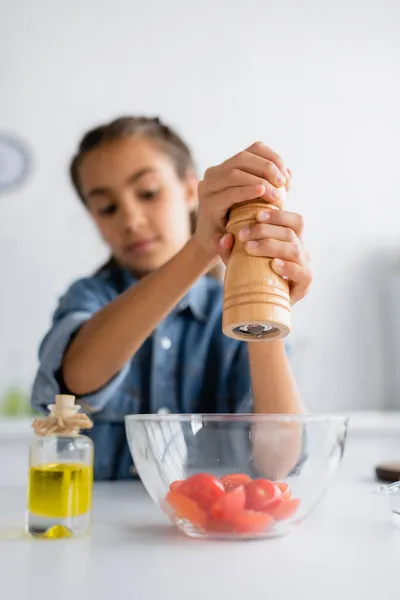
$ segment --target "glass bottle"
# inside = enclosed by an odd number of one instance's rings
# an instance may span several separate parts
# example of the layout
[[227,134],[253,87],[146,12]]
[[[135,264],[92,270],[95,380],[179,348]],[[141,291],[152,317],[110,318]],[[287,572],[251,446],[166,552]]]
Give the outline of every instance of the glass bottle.
[[55,404],[48,406],[50,413],[48,417],[36,419],[33,425],[36,434],[30,444],[27,501],[26,530],[30,535],[49,538],[59,538],[84,535],[90,528],[92,501],[94,448],[92,441],[86,436],[80,433],[81,428],[88,429],[92,427],[92,421],[84,414],[77,414],[80,408],[75,402],[75,396],[57,395]]

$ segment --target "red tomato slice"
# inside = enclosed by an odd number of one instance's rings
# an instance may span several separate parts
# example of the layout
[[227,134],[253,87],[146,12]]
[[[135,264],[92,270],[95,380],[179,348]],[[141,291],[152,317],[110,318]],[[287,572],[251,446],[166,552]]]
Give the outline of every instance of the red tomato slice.
[[278,486],[282,493],[282,497],[281,495],[282,500],[286,500],[290,499],[291,495],[291,491],[288,484],[284,482],[276,482],[277,487]]
[[206,523],[205,528],[208,532],[217,533],[230,533],[234,532],[232,523],[224,521],[219,520],[215,520],[211,518],[209,518]]
[[170,484],[169,489],[170,491],[175,492],[180,488],[183,482],[182,480],[177,480],[175,481],[174,481]]
[[248,475],[244,474],[230,474],[223,476],[220,480],[224,487],[227,492],[239,486],[245,485],[251,481],[251,479]]
[[246,497],[244,487],[240,486],[233,489],[232,491],[228,492],[214,503],[211,507],[209,512],[211,519],[225,521],[230,521],[240,512],[244,509]]
[[205,514],[193,500],[177,492],[169,492],[166,497],[166,501],[173,510],[175,514],[178,518],[185,519],[189,521],[197,527],[205,528],[207,518]]
[[300,500],[295,498],[289,498],[288,500],[284,500],[278,505],[269,510],[269,512],[275,520],[285,520],[291,518],[297,511],[300,504]]
[[274,522],[273,518],[270,514],[263,512],[259,512],[248,510],[244,510],[236,516],[232,523],[232,530],[241,533],[259,533],[264,532],[272,526]]
[[245,486],[246,496],[246,509],[254,511],[269,511],[269,509],[279,504],[281,500],[282,493],[278,486],[273,482],[266,479],[257,479],[252,481]]
[[199,473],[190,477],[183,482],[179,489],[180,494],[182,494],[195,501],[201,509],[208,511],[211,506],[221,497],[225,494],[225,488],[218,478],[206,473]]

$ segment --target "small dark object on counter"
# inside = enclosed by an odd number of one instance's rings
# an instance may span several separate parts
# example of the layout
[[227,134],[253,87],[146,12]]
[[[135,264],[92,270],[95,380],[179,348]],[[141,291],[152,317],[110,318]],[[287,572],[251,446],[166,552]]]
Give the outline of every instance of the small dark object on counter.
[[395,463],[389,463],[383,464],[376,466],[375,471],[377,479],[388,483],[392,483],[396,482],[400,480],[400,462]]

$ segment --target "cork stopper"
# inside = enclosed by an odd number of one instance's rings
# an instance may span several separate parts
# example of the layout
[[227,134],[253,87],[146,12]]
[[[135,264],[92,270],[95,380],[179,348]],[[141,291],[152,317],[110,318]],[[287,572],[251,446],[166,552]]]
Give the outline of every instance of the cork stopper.
[[64,436],[78,435],[81,429],[91,429],[94,425],[87,415],[83,414],[78,414],[81,407],[75,403],[75,396],[60,394],[55,396],[55,403],[47,406],[50,414],[46,417],[35,419],[32,426],[36,434],[40,436],[57,435],[66,435]]
[[66,395],[60,394],[55,396],[55,403],[48,406],[49,411],[52,416],[61,418],[70,416],[76,414],[80,410],[80,406],[75,404],[75,396],[71,395]]

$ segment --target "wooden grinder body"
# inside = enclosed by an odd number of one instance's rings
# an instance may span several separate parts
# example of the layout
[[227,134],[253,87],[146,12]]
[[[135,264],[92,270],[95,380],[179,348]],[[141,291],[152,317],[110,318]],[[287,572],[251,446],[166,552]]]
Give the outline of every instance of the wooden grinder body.
[[271,259],[249,255],[237,236],[240,230],[250,227],[257,222],[256,217],[260,210],[279,210],[279,208],[260,200],[255,200],[234,205],[230,212],[226,230],[234,235],[234,246],[226,270],[224,285],[223,318],[222,326],[224,334],[231,338],[248,341],[263,341],[281,338],[289,334],[291,327],[291,308],[288,282],[273,271],[271,267]]

